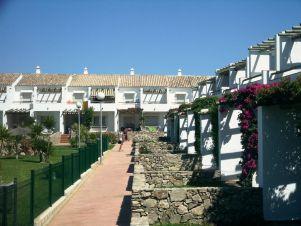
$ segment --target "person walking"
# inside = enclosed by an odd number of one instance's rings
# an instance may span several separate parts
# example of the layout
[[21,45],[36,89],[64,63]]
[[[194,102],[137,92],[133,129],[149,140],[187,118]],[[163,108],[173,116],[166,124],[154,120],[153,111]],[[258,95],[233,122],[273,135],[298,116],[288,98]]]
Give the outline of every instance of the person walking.
[[125,129],[124,130],[123,126],[119,132],[118,137],[120,145],[119,150],[120,152],[122,149],[122,147],[125,140],[126,140]]

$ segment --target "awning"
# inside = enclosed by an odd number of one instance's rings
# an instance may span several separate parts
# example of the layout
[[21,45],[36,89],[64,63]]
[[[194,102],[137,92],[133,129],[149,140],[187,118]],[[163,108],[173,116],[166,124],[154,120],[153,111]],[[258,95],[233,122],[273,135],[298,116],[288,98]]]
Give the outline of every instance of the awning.
[[7,113],[28,113],[31,111],[29,109],[23,108],[13,108],[15,109],[10,109],[5,112]]
[[148,94],[164,94],[168,91],[166,89],[158,88],[145,88],[144,90],[143,88],[143,93]]
[[122,109],[118,110],[119,112],[134,113],[140,113],[144,110],[140,108],[129,108],[127,109]]
[[60,93],[62,90],[62,88],[56,87],[58,88],[54,87],[47,87],[42,88],[38,88],[37,91],[39,93]]
[[97,93],[102,92],[104,93],[106,97],[115,97],[115,89],[113,88],[106,88],[104,89],[91,89],[91,97],[96,97]]

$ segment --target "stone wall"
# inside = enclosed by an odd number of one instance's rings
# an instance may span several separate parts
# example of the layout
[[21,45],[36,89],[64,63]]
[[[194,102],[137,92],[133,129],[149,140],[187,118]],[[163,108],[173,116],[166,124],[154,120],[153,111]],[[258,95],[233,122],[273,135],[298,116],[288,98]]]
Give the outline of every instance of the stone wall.
[[194,155],[182,154],[176,154],[167,153],[163,154],[140,154],[136,156],[135,157],[135,161],[140,164],[142,164],[147,171],[190,171],[197,170],[201,169],[201,161],[198,156]]
[[137,219],[142,218],[147,216],[150,224],[159,223],[192,223],[196,224],[207,223],[212,223],[225,225],[229,224],[231,225],[257,223],[262,221],[261,192],[260,188],[223,187],[208,187],[186,188],[160,188],[150,189],[146,188],[140,189],[133,189],[132,200],[132,218]]
[[145,179],[146,183],[149,188],[171,187],[175,187],[187,185],[190,181],[192,177],[193,173],[193,171],[147,171],[143,174],[145,174]]

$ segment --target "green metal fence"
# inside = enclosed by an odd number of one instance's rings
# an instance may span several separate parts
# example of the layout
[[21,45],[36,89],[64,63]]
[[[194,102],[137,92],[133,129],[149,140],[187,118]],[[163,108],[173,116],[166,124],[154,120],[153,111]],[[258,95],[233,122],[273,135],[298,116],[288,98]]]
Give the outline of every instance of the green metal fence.
[[[22,226],[33,225],[34,219],[49,207],[57,200],[64,195],[65,190],[79,179],[81,174],[88,170],[91,166],[91,164],[95,163],[100,155],[100,145],[98,140],[96,143],[90,143],[85,147],[79,149],[77,153],[62,157],[62,161],[55,164],[50,164],[44,168],[36,170],[32,170],[30,179],[20,182],[15,181],[6,185],[0,185],[0,226],[18,225]],[[108,138],[103,136],[102,143],[103,152],[107,151],[109,146]]]

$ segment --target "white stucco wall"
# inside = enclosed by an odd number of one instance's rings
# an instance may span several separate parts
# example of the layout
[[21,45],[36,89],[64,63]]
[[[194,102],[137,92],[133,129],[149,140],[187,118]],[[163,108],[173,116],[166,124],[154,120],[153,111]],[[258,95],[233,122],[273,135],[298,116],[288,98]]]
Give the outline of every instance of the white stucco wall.
[[263,132],[259,136],[259,174],[262,179],[263,191],[263,200],[264,218],[267,220],[284,220],[301,219],[301,163],[300,159],[301,153],[301,136],[297,134],[296,123],[298,118],[301,119],[301,105],[290,108],[281,108],[277,106],[267,106],[259,108],[258,113],[260,117],[259,124],[259,131]]
[[205,169],[212,168],[214,165],[214,159],[212,151],[213,140],[211,134],[212,126],[210,120],[210,115],[208,114],[201,114],[200,117],[200,121],[201,139],[200,143],[201,148],[202,164],[202,168]]
[[287,69],[296,64],[301,63],[301,53],[300,55],[301,49],[301,38],[300,38],[293,40],[291,38],[285,37],[281,37],[280,46],[281,50],[280,51],[280,70],[284,70]]
[[[173,105],[177,107],[180,105],[177,103],[176,102],[176,94],[186,94],[186,97],[185,102],[187,103],[192,101],[193,100],[193,96],[192,89],[190,88],[169,88],[168,99],[169,97],[169,103],[170,101],[171,105]],[[173,108],[172,106],[171,108]]]
[[270,70],[270,55],[269,53],[257,52],[250,52],[249,59],[250,62],[249,63],[250,76],[253,76],[259,73],[261,73],[262,70]]
[[236,179],[241,173],[241,168],[239,162],[241,159],[242,154],[241,135],[240,128],[238,124],[239,122],[237,118],[241,110],[231,110],[223,113],[219,112],[219,151],[220,149],[219,158],[219,165],[221,173],[221,180]]
[[134,88],[136,87],[130,88],[121,88],[121,87],[117,89],[118,91],[116,95],[119,97],[117,97],[119,101],[119,102],[123,103],[125,101],[124,98],[124,94],[127,93],[134,93],[135,97],[135,101],[140,101],[140,88]]
[[230,70],[229,79],[229,87],[232,89],[237,88],[238,84],[239,86],[240,78],[242,81],[245,77],[246,79],[246,70],[232,70],[231,72]]

